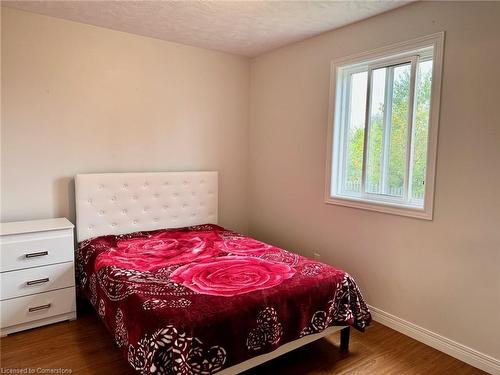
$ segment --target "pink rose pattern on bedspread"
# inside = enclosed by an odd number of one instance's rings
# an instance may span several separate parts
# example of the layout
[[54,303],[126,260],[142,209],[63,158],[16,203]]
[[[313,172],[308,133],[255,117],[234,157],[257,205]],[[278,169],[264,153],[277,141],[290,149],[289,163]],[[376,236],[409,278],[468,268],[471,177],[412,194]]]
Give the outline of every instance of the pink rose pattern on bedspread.
[[273,350],[286,343],[307,335],[320,332],[332,325],[350,325],[362,331],[370,322],[371,316],[358,288],[350,275],[329,265],[317,262],[214,225],[208,225],[93,238],[80,243],[76,254],[79,290],[89,299],[132,367],[142,374],[211,374],[256,356]]
[[170,276],[171,280],[201,294],[224,296],[228,297],[263,289],[271,288],[280,284],[285,280],[294,276],[295,272],[289,265],[268,261],[260,258],[240,256],[228,256],[215,259],[209,262],[205,262],[193,263],[179,267]]
[[137,238],[119,239],[114,248],[99,255],[96,261],[96,269],[106,266],[115,266],[127,269],[134,269],[140,271],[150,271],[159,269],[166,266],[187,263],[216,256],[220,251],[213,246],[208,247],[202,232],[199,236],[192,236],[188,233],[180,233],[178,237],[174,238],[168,236],[169,233],[161,232],[150,236]]

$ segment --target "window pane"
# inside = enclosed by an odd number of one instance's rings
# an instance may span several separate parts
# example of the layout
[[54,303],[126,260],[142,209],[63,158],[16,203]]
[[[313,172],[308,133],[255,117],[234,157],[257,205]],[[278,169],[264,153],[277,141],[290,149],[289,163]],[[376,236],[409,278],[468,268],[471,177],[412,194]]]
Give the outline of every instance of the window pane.
[[361,187],[362,169],[363,157],[364,129],[366,110],[367,78],[367,71],[356,73],[351,75],[350,90],[347,137],[347,143],[346,158],[344,190],[350,192],[361,192]]
[[372,99],[369,128],[367,163],[366,192],[401,197],[404,193],[404,181],[405,177],[408,123],[409,99],[411,64],[403,64],[401,65],[376,69],[372,73],[373,77],[371,94]]
[[425,189],[425,181],[427,158],[427,151],[428,133],[430,106],[432,78],[432,70],[433,60],[428,60],[419,63],[417,69],[416,92],[416,108],[413,141],[413,159],[412,168],[411,191],[411,198],[415,200],[423,200]]
[[380,193],[382,172],[381,167],[383,149],[382,148],[383,133],[385,98],[385,85],[387,68],[381,68],[372,71],[371,94],[371,105],[369,118],[367,152],[366,182],[366,191],[372,193]]
[[391,115],[387,130],[389,133],[386,139],[389,139],[388,150],[388,159],[386,165],[384,187],[384,194],[395,196],[403,196],[404,190],[405,171],[407,162],[408,120],[411,65],[405,64],[393,68],[393,82],[391,90]]

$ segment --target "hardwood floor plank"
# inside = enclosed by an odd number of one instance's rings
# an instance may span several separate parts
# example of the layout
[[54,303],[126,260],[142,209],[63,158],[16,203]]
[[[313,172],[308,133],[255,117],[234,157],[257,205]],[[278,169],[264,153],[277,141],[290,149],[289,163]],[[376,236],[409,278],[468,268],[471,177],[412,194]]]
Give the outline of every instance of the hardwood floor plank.
[[[251,370],[247,371],[244,375],[273,375],[277,374],[296,375],[359,375],[363,374],[414,375],[420,374],[431,375],[477,375],[485,373],[419,342],[377,323],[376,323],[363,334],[351,329],[350,353],[344,355],[339,352],[339,332],[325,339],[314,342]],[[95,313],[91,311],[83,310],[76,321],[60,323],[14,334],[0,340],[0,366],[6,368],[70,368],[73,374],[87,374],[91,375],[108,374],[135,374],[122,356],[121,352],[115,345],[113,339]]]

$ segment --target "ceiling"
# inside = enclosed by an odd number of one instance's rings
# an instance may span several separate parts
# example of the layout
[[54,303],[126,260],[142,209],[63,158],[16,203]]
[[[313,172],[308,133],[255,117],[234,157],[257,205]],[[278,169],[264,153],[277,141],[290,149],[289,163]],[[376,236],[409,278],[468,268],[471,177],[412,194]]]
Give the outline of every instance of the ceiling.
[[366,1],[204,1],[118,1],[2,1],[2,6],[19,9],[46,15],[174,42],[253,57],[273,49],[346,25],[409,3],[412,0]]

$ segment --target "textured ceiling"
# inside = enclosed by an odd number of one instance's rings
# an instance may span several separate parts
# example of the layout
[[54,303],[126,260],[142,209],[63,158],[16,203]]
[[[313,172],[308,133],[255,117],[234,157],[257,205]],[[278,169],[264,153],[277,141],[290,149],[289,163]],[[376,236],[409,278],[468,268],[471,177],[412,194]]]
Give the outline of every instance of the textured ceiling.
[[410,0],[398,1],[214,1],[118,1],[2,1],[2,5],[9,7],[127,32],[195,46],[248,56],[255,56],[262,53],[383,12],[407,4]]

